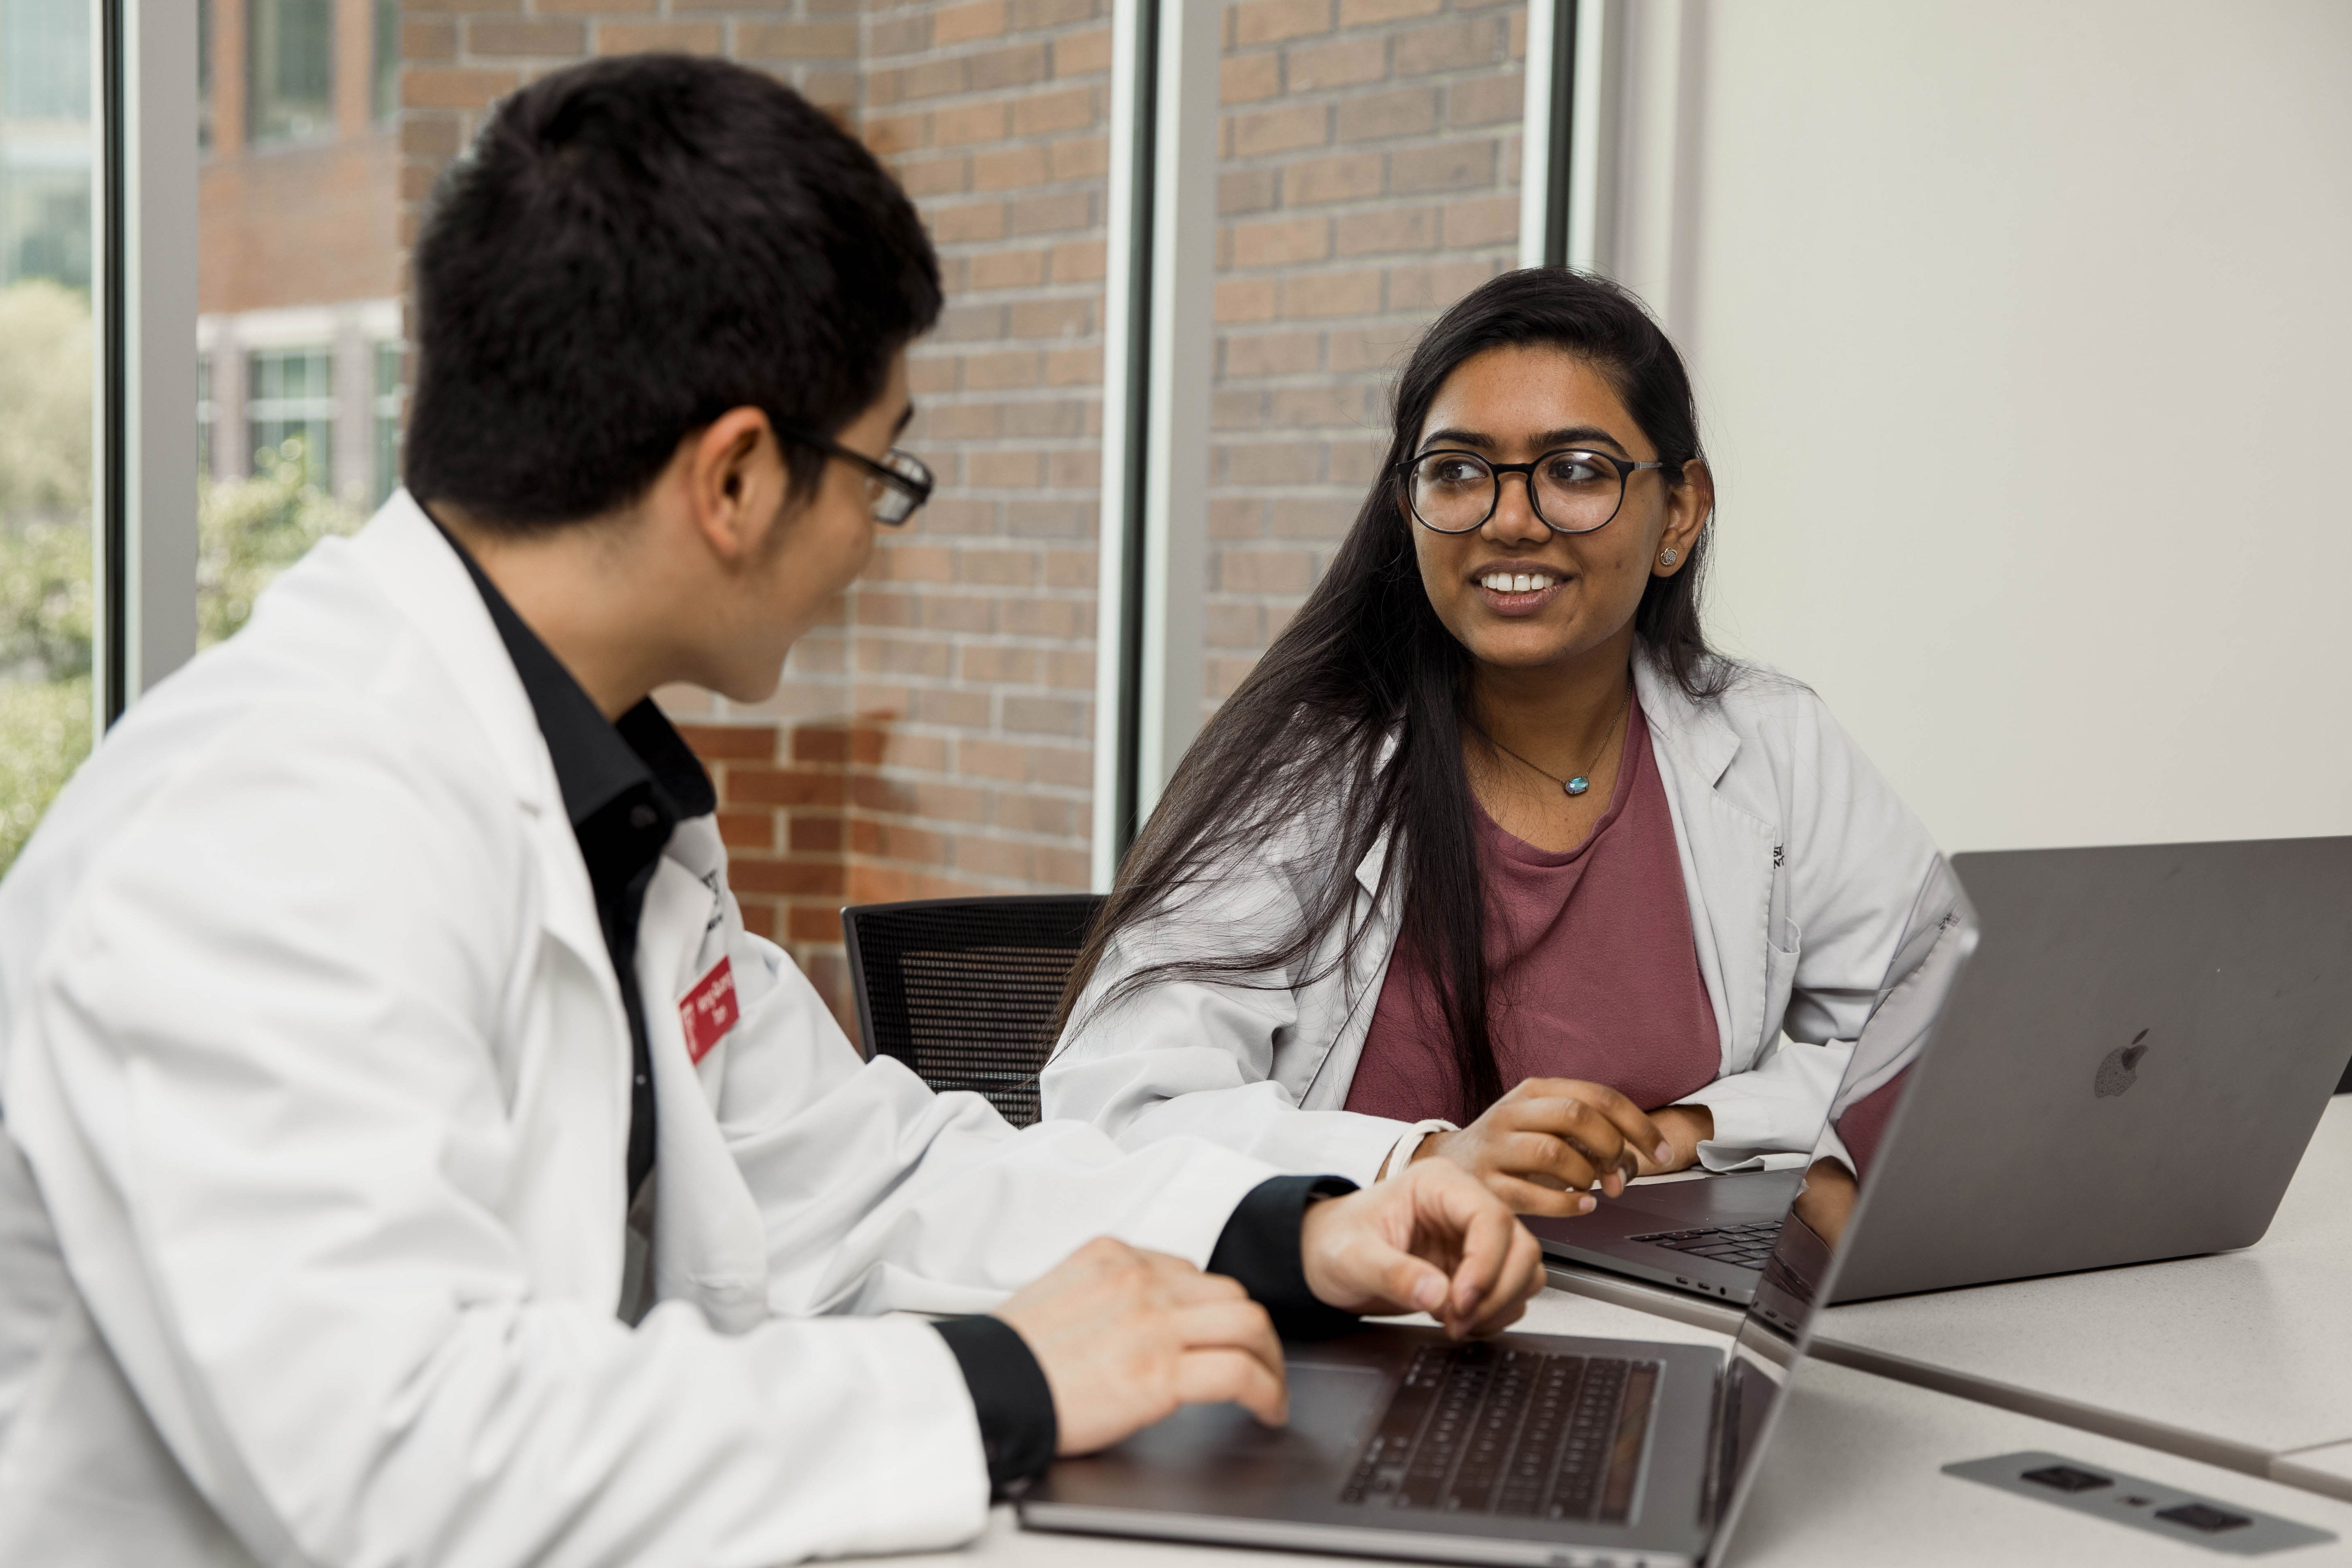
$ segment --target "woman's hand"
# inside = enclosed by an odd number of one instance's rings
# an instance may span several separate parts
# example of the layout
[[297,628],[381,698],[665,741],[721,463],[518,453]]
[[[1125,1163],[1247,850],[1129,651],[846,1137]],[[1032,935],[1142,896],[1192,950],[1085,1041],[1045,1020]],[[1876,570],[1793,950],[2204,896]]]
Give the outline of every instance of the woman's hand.
[[1653,1153],[1641,1154],[1638,1175],[1652,1176],[1687,1169],[1698,1162],[1697,1144],[1713,1139],[1714,1125],[1711,1109],[1696,1105],[1672,1105],[1649,1113],[1671,1147],[1674,1157],[1662,1163],[1654,1158]]
[[1842,1163],[1832,1158],[1821,1158],[1811,1163],[1792,1209],[1833,1251],[1840,1244],[1859,1192],[1853,1173]]
[[1676,1149],[1658,1124],[1623,1095],[1601,1084],[1562,1079],[1530,1079],[1517,1085],[1465,1129],[1428,1136],[1414,1152],[1413,1160],[1445,1159],[1467,1171],[1517,1213],[1560,1216],[1587,1214],[1595,1205],[1586,1191],[1597,1184],[1612,1197],[1622,1193],[1626,1181],[1645,1169],[1675,1169]]
[[1540,1247],[1509,1210],[1482,1184],[1444,1162],[1432,1162],[1355,1193],[1313,1203],[1307,1211],[1301,1231],[1302,1268],[1317,1299],[1347,1311],[1380,1315],[1422,1310],[1438,1319],[1452,1337],[1497,1332],[1519,1318],[1527,1303],[1545,1285]]

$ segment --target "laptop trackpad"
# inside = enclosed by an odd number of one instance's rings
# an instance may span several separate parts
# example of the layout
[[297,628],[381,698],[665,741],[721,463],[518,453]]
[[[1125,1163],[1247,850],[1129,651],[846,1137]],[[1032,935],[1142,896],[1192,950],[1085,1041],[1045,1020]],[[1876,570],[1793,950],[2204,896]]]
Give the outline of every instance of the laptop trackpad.
[[1338,1484],[1377,1417],[1394,1380],[1389,1373],[1369,1367],[1292,1360],[1288,1364],[1290,1422],[1282,1428],[1266,1427],[1236,1404],[1187,1406],[1099,1455],[1055,1464],[1050,1483],[1055,1501],[1111,1501],[1134,1489],[1148,1489],[1156,1506],[1207,1511],[1255,1513],[1288,1497],[1304,1482],[1318,1492]]

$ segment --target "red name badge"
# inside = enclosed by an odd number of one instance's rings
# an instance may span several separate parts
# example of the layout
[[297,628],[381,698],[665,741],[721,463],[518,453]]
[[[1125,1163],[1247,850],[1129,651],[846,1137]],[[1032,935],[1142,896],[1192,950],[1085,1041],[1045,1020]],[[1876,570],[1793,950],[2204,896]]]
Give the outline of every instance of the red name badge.
[[682,1027],[690,1059],[697,1065],[740,1019],[730,960],[724,955],[693,987],[679,1004]]

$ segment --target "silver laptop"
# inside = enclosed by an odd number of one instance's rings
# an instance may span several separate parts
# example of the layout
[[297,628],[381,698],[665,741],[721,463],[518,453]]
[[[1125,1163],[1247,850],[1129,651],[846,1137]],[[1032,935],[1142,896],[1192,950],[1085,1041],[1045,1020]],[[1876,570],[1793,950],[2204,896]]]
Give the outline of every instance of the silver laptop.
[[[1286,1345],[1291,1420],[1285,1428],[1265,1428],[1235,1405],[1191,1406],[1099,1455],[1059,1461],[1019,1502],[1023,1525],[1032,1529],[1465,1563],[1659,1568],[1698,1563],[1721,1550],[1770,1426],[1784,1378],[1800,1357],[1819,1282],[1834,1260],[1831,1247],[1801,1223],[1784,1226],[1729,1354],[1704,1345],[1517,1333],[1457,1345],[1433,1329],[1381,1325],[1327,1342]],[[1971,934],[1963,927],[1944,933],[1948,973],[1964,963]]]
[[1912,1068],[1903,1102],[1903,1152],[1871,1185],[1869,1232],[1847,1248],[1835,1300],[1847,1301],[2248,1247],[2263,1236],[2352,1053],[2352,837],[1966,854],[1952,862],[1981,919],[1980,949],[1937,1027],[1947,1046]]
[[[1964,854],[1951,864],[1983,921],[1982,949],[1941,1030],[1952,1039],[1898,1170],[1883,1184],[1872,1246],[1846,1266],[1840,1300],[1854,1300],[2227,1250],[2251,1245],[2265,1231],[2352,1049],[2352,837]],[[1789,1171],[1639,1185],[1580,1219],[1528,1220],[1550,1258],[1745,1304],[1801,1175]],[[2221,1143],[2231,1155],[2197,1181],[2179,1180],[2183,1153]]]

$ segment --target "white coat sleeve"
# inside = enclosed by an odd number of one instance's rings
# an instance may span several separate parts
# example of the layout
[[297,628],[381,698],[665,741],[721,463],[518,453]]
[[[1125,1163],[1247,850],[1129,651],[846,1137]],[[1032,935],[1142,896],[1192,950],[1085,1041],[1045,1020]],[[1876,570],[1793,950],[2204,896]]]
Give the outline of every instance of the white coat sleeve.
[[15,1013],[5,1089],[10,1131],[33,1165],[73,1279],[146,1414],[196,1489],[261,1562],[397,1564],[782,1563],[816,1555],[947,1547],[982,1526],[989,1490],[974,1418],[956,1362],[934,1331],[919,1321],[776,1321],[730,1339],[682,1304],[660,1307],[634,1331],[582,1290],[550,1295],[532,1281],[564,1264],[532,1257],[508,1213],[523,1160],[509,1106],[534,1085],[503,1080],[491,1042],[517,966],[574,962],[566,952],[516,952],[522,873],[511,798],[433,776],[351,715],[280,710],[226,732],[121,829],[82,880]]
[[1094,1237],[1106,1236],[1205,1265],[1232,1212],[1252,1187],[1279,1173],[1271,1165],[1196,1139],[1179,1139],[1130,1152],[1087,1122],[1051,1120],[1016,1131],[977,1093],[935,1094],[897,1059],[862,1062],[811,984],[773,943],[746,936],[737,968],[763,981],[734,1031],[718,1112],[729,1149],[762,1213],[770,1262],[770,1309],[779,1313],[985,1310]]
[[[1761,1159],[1772,1164],[1800,1164],[1815,1145],[1864,1029],[1882,1003],[1917,971],[1953,915],[1958,892],[1930,835],[1812,693],[1792,689],[1761,742],[1769,745],[1781,804],[1786,924],[1771,934],[1779,963],[1793,958],[1785,1004],[1752,1068],[1726,1075],[1682,1101],[1708,1107],[1715,1122],[1714,1138],[1699,1147],[1703,1164],[1718,1171]],[[1865,1062],[1869,1088],[1885,1080],[1900,1067]]]
[[1162,979],[1130,996],[1102,1005],[1121,979],[1166,960],[1241,949],[1286,931],[1300,916],[1299,900],[1286,875],[1262,869],[1194,894],[1180,908],[1162,910],[1122,932],[1104,955],[1040,1080],[1045,1115],[1092,1121],[1132,1149],[1186,1133],[1214,1141],[1293,1173],[1337,1174],[1368,1185],[1412,1123],[1342,1110],[1305,1110],[1293,1089],[1272,1077],[1276,1045],[1300,1026],[1296,987],[1308,977],[1280,968],[1227,980]]

